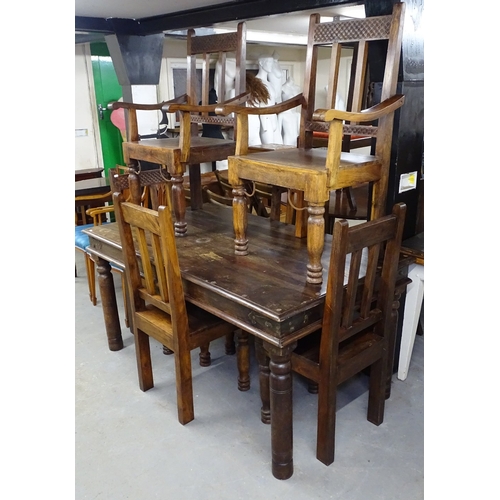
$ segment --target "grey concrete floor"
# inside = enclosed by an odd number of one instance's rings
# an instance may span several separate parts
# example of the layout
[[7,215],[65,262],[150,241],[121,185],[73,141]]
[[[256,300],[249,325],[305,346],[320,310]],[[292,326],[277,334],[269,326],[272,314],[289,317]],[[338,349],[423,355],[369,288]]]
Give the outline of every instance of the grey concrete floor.
[[410,500],[424,499],[424,337],[417,336],[408,377],[404,382],[393,376],[392,396],[386,403],[385,420],[378,428],[366,420],[367,396],[367,379],[362,374],[339,387],[335,462],[327,467],[315,458],[317,396],[308,393],[305,382],[298,377],[294,377],[294,475],[287,481],[276,480],[271,474],[270,427],[261,423],[258,372],[254,356],[251,371],[251,390],[239,393],[237,385],[236,357],[224,355],[223,338],[211,344],[212,366],[201,368],[197,362],[198,353],[193,350],[193,383],[195,402],[195,420],[183,427],[177,420],[173,358],[164,355],[158,342],[151,340],[155,387],[144,393],[139,389],[136,370],[133,337],[125,326],[120,276],[114,273],[125,348],[117,352],[108,351],[100,299],[95,307],[89,300],[83,255],[75,251],[78,274],[75,283],[75,499],[123,500],[173,499],[177,500],[274,499]]

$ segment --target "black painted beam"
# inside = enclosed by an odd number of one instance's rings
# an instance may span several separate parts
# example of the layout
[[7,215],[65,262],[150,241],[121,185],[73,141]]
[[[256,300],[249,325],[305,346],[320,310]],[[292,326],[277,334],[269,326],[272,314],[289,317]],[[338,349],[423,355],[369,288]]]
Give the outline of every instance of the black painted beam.
[[293,12],[336,5],[363,3],[350,0],[292,0],[284,2],[265,0],[252,0],[254,1],[233,2],[210,6],[205,8],[197,9],[141,20],[141,29],[143,33],[189,28],[203,27],[222,22],[238,20],[245,20],[287,12]]
[[82,31],[102,32],[132,35],[145,35],[159,33],[165,31],[190,28],[207,27],[217,23],[238,20],[246,20],[271,15],[326,7],[334,5],[354,5],[363,4],[363,1],[343,0],[291,0],[284,2],[265,0],[247,0],[243,1],[236,1],[168,14],[135,20],[115,19],[111,18],[105,19],[83,17],[79,16],[75,17],[75,30]]
[[88,32],[113,33],[112,28],[107,19],[101,18],[79,16],[75,16],[75,31]]
[[133,35],[142,35],[141,30],[140,21],[132,19],[112,18],[94,18],[75,16],[75,31],[94,33],[114,34]]

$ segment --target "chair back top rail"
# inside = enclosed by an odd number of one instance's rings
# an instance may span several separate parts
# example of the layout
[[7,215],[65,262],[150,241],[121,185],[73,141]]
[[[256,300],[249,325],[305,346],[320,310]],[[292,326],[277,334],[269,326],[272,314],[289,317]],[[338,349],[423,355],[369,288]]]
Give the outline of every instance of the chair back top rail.
[[137,204],[145,205],[157,210],[159,206],[164,205],[170,206],[169,199],[169,182],[166,170],[154,169],[156,170],[142,170],[138,172],[125,173],[128,169],[125,167],[119,167],[109,170],[110,183],[113,193],[118,192],[123,193],[130,192],[130,200]]

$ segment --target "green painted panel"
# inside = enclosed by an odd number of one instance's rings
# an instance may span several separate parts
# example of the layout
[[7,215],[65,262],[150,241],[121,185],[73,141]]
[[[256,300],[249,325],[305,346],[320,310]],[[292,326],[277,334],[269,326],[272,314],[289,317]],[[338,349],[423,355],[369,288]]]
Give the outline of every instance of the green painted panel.
[[109,54],[106,44],[101,43],[91,44],[92,65],[97,108],[103,111],[98,111],[99,115],[99,126],[105,173],[107,175],[109,168],[112,168],[119,164],[123,165],[122,137],[120,131],[112,124],[110,117],[112,112],[106,109],[108,103],[122,98],[122,88],[118,81],[112,60]]

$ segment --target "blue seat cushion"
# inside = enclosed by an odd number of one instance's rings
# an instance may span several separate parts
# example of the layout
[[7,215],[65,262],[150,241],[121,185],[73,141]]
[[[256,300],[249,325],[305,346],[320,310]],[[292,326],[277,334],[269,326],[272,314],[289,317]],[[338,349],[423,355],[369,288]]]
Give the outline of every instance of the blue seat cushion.
[[[94,227],[93,223],[85,225],[75,226],[75,247],[85,251],[89,244],[89,238],[87,234],[83,233],[83,230]],[[117,270],[123,273],[123,268],[113,263],[110,263],[112,268]]]
[[94,227],[94,225],[92,224],[85,224],[87,225],[83,225],[75,226],[75,247],[76,247],[84,251],[85,251],[86,247],[89,246],[89,239],[88,235],[84,234],[82,230],[87,229]]

